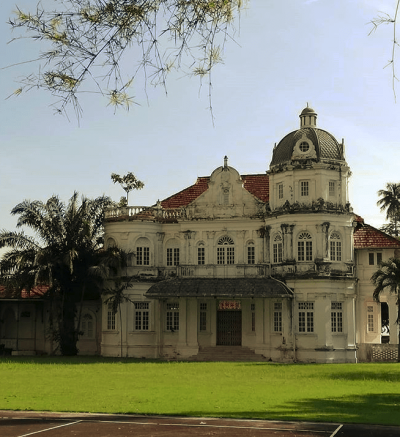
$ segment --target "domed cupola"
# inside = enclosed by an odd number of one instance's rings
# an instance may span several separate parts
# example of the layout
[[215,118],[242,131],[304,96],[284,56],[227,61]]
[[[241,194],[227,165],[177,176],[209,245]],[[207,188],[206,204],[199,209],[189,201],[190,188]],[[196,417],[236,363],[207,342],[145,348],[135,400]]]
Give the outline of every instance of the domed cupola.
[[317,119],[317,113],[311,108],[307,106],[302,111],[300,115],[300,129],[294,131],[285,136],[274,148],[272,160],[270,164],[270,169],[274,170],[286,165],[301,165],[313,162],[322,162],[336,164],[346,164],[344,154],[344,144],[337,141],[333,135],[326,131],[316,127]]

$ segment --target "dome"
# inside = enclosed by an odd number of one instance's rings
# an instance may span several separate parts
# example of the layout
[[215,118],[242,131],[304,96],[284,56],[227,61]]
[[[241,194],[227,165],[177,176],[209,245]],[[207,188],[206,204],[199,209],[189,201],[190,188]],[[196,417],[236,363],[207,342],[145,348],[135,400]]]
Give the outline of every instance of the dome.
[[316,112],[315,113],[314,109],[307,107],[303,109],[301,113],[301,115],[306,115],[307,113],[307,115],[312,113],[315,114]]
[[283,138],[274,149],[270,168],[284,164],[294,164],[297,162],[311,161],[316,162],[341,162],[345,163],[344,152],[344,145],[339,143],[332,134],[316,127],[316,120],[317,114],[312,108],[306,107],[300,114],[301,124],[300,129],[290,133]]

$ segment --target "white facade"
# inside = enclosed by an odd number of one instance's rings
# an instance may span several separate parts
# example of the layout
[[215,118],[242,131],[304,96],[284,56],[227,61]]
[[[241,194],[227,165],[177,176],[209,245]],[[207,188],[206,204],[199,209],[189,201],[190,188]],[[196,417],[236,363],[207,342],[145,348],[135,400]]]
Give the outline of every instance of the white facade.
[[[261,359],[283,362],[352,362],[395,358],[398,327],[395,323],[397,309],[395,296],[384,294],[380,303],[373,301],[373,288],[370,279],[379,262],[400,254],[400,242],[367,225],[352,211],[348,197],[348,182],[351,173],[344,156],[344,143],[338,143],[331,134],[316,127],[317,114],[310,108],[305,108],[300,115],[300,128],[286,135],[274,148],[268,171],[264,174],[242,175],[228,164],[228,159],[208,177],[198,178],[195,184],[150,207],[124,207],[107,210],[105,221],[105,244],[116,245],[132,253],[131,262],[124,275],[132,278],[131,285],[126,291],[127,299],[115,314],[105,301],[85,303],[78,349],[84,354],[170,359],[201,359],[217,357],[223,346],[253,351]],[[20,303],[0,301],[0,343],[15,341],[28,322],[21,319]],[[24,348],[48,352],[54,350],[44,336],[46,321],[41,303],[27,302],[32,325]]]
[[[348,200],[348,180],[351,173],[344,156],[344,143],[338,143],[332,135],[316,127],[316,113],[309,107],[300,114],[300,128],[284,137],[274,149],[271,163],[266,175],[241,175],[224,160],[224,165],[214,170],[210,177],[199,178],[194,185],[150,208],[132,207],[109,210],[106,217],[106,244],[115,244],[134,253],[128,273],[138,279],[128,291],[130,301],[122,305],[122,326],[118,316],[103,307],[102,355],[194,359],[203,349],[228,344],[250,348],[254,352],[274,361],[329,362],[354,362],[372,358],[368,345],[382,343],[382,305],[373,301],[370,279],[374,267],[367,264],[371,250],[380,251],[385,259],[392,256],[399,242],[386,236],[390,247],[354,247],[354,232],[364,225],[355,218]],[[388,295],[382,299],[389,304],[390,343],[396,343],[396,309],[394,298]]]

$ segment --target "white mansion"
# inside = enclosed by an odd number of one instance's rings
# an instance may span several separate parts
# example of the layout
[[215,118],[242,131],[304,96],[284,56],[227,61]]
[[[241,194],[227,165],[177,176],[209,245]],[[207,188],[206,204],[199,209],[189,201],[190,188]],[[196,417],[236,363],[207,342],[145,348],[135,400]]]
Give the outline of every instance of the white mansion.
[[[399,254],[400,242],[363,222],[362,218],[353,213],[348,197],[349,168],[345,159],[344,143],[339,143],[330,133],[316,127],[317,114],[309,107],[300,113],[300,128],[288,134],[274,147],[269,169],[265,174],[242,175],[228,164],[228,159],[209,176],[198,178],[195,184],[150,207],[127,207],[110,209],[105,214],[105,245],[116,245],[135,253],[126,273],[136,279],[127,291],[129,299],[121,306],[121,318],[103,302],[87,302],[82,337],[78,344],[82,353],[96,353],[101,355],[172,359],[218,359],[220,351],[248,351],[257,359],[285,362],[352,362],[390,358],[397,352],[396,297],[385,293],[379,303],[373,300],[370,278],[379,261]],[[19,305],[31,305],[32,326],[41,322],[33,316],[37,304],[25,302]],[[47,341],[35,339],[35,349],[48,349]],[[0,344],[12,332],[0,327]],[[0,306],[3,321],[7,306],[5,301]]]

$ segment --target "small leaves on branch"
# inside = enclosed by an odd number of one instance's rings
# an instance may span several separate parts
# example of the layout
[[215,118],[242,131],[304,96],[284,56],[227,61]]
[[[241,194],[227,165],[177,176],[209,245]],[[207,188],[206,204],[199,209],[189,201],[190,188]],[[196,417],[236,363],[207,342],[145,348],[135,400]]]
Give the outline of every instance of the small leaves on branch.
[[27,90],[37,88],[50,92],[56,99],[56,112],[65,113],[71,104],[78,116],[82,113],[77,94],[83,92],[97,93],[108,98],[110,106],[128,108],[135,100],[126,92],[133,82],[143,82],[144,90],[148,84],[166,86],[167,74],[174,69],[180,70],[189,66],[188,75],[210,75],[213,67],[222,61],[221,56],[226,39],[232,39],[235,33],[234,20],[243,8],[247,0],[60,0],[53,10],[43,8],[39,3],[35,13],[25,12],[18,8],[13,19],[8,20],[13,30],[20,28],[27,32],[27,36],[21,36],[13,39],[28,38],[40,42],[42,50],[38,74],[31,74],[21,80],[22,89]]

